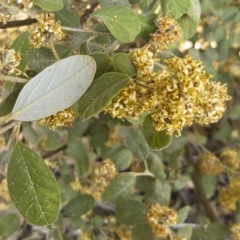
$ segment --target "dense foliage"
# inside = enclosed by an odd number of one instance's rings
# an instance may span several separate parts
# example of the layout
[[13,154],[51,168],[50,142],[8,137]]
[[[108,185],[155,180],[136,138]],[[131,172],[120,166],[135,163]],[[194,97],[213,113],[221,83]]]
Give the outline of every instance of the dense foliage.
[[[0,48],[0,238],[21,239],[31,236],[36,239],[77,239],[82,240],[95,239],[152,240],[156,239],[185,240],[211,240],[240,239],[240,174],[239,127],[240,109],[239,105],[240,51],[240,3],[236,0],[221,0],[217,1],[203,0],[102,0],[96,1],[46,0],[1,0],[0,5],[0,26],[3,37],[11,33],[11,43],[3,39]],[[16,27],[25,26],[26,31],[19,33]],[[22,15],[30,18],[19,20]]]

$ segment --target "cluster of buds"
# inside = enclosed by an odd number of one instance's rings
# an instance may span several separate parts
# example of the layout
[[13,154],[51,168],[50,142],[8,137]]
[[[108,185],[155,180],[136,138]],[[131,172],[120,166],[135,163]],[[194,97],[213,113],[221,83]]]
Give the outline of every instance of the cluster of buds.
[[200,170],[203,174],[212,175],[217,175],[221,173],[222,171],[222,165],[221,163],[216,156],[210,153],[205,153],[207,154],[203,154],[202,158],[199,164],[199,168]]
[[220,160],[221,160],[223,164],[232,169],[237,171],[238,169],[239,171],[240,165],[240,160],[237,156],[237,152],[231,149],[225,149],[220,155]]
[[228,185],[220,189],[218,197],[218,201],[224,208],[234,210],[236,209],[236,204],[239,200],[240,202],[240,179],[238,178],[233,178]]
[[11,16],[18,14],[20,10],[27,10],[32,7],[33,3],[33,1],[31,0],[2,0],[0,4],[0,22],[4,22],[2,23],[5,24],[13,17]]
[[55,130],[57,127],[66,126],[71,126],[76,117],[76,115],[73,111],[71,107],[70,107],[66,109],[65,109],[54,114],[50,116],[44,118],[39,121],[38,120],[38,124],[42,125],[48,125],[51,130]]
[[169,46],[174,43],[179,39],[180,35],[180,28],[178,22],[174,19],[170,18],[167,16],[159,16],[154,22],[157,29],[155,33],[154,34],[150,34],[150,39],[149,43],[151,44],[151,49],[156,51],[158,52],[162,52],[169,49]]
[[29,31],[30,48],[38,48],[42,46],[46,41],[50,39],[51,35],[57,39],[57,40],[61,40],[65,37],[65,33],[62,31],[61,26],[61,22],[59,21],[57,22],[53,13],[45,12],[43,12],[43,13],[40,17],[38,22],[32,25],[30,30]]
[[169,226],[177,223],[177,214],[174,210],[170,208],[165,206],[161,206],[160,204],[153,204],[155,205],[151,205],[147,210],[146,215],[146,219],[148,223],[152,230],[155,237],[167,238],[171,233]]
[[7,75],[12,74],[17,71],[16,67],[19,65],[21,58],[21,56],[19,52],[17,52],[13,49],[0,49],[0,71],[5,75]]
[[232,225],[230,229],[234,237],[234,240],[240,240],[240,223],[236,223]]
[[100,197],[100,196],[106,188],[111,181],[116,178],[118,172],[117,171],[115,165],[110,159],[105,159],[107,160],[104,160],[100,167],[96,168],[94,174],[95,176],[93,180],[93,189],[95,189],[95,194],[94,194],[96,198]]

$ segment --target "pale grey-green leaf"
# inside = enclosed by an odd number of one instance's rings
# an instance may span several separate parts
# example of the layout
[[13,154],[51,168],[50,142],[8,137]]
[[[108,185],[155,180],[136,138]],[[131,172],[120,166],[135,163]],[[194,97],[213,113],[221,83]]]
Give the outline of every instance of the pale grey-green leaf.
[[38,120],[47,116],[49,116],[72,105],[83,95],[90,85],[94,77],[96,66],[94,59],[89,56],[76,55],[59,61],[48,67],[25,85],[18,97],[12,112],[12,118],[16,120],[25,121],[29,121]]

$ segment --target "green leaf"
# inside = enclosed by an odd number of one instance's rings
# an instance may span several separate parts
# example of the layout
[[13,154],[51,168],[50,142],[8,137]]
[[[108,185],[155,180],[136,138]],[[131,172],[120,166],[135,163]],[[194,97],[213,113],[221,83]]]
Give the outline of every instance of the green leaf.
[[0,154],[0,165],[4,165],[7,164],[11,156],[12,152],[10,149],[9,151],[3,150]]
[[40,144],[43,150],[46,151],[53,151],[60,147],[62,143],[60,136],[57,131],[52,131],[48,129],[48,133],[42,137],[41,142]]
[[144,224],[139,224],[133,227],[132,230],[132,239],[135,240],[155,240],[154,236],[152,232],[152,230],[148,224],[146,223]]
[[229,227],[228,227],[225,225],[224,224],[215,222],[216,223],[210,223],[207,228],[207,234],[209,238],[209,239],[220,240],[226,239],[231,235],[231,231],[230,231]]
[[96,66],[95,61],[89,56],[76,55],[59,61],[48,67],[29,81],[23,88],[18,97],[12,112],[12,118],[16,120],[25,121],[31,121],[40,119],[51,115],[72,105],[83,95],[90,85],[94,77]]
[[77,102],[75,110],[80,116],[82,120],[85,120],[97,114],[102,111],[119,92],[130,83],[130,79],[127,75],[119,73],[114,72],[110,72],[101,76],[100,78],[96,79],[86,92],[81,99]]
[[139,223],[145,222],[145,215],[147,210],[147,206],[144,204],[140,202],[135,200],[130,199],[128,200],[124,200],[118,203],[116,206],[115,216],[118,221],[123,224],[130,225],[135,225]]
[[46,226],[55,222],[58,216],[60,207],[60,202],[58,186],[54,176],[39,155],[19,141],[15,146],[8,165],[7,177],[9,193],[12,201],[22,216],[31,224],[39,226]]
[[150,153],[147,160],[148,170],[152,173],[158,178],[163,180],[164,178],[165,180],[166,175],[164,171],[165,167],[160,157],[157,155],[153,153]]
[[123,138],[124,136],[124,145],[131,151],[134,156],[140,160],[145,161],[146,161],[147,157],[148,157],[149,149],[147,144],[140,130],[133,128],[128,128],[126,127],[121,129],[119,133]]
[[122,175],[113,180],[107,187],[105,190],[102,195],[102,199],[110,202],[117,203],[129,197],[133,188],[135,184],[135,177],[125,174],[127,175]]
[[198,0],[191,0],[191,6],[187,13],[188,14],[185,14],[180,18],[177,20],[182,30],[182,38],[184,39],[188,39],[193,36],[196,31],[200,21],[200,4]]
[[63,217],[70,218],[80,217],[82,215],[86,213],[93,208],[94,204],[94,199],[92,195],[86,194],[80,194],[72,199],[64,206],[62,214],[63,214]]
[[180,189],[185,187],[187,183],[187,181],[188,183],[190,179],[189,176],[181,176],[179,177],[175,180],[173,185],[174,185],[175,190],[180,190]]
[[183,223],[187,217],[188,213],[190,209],[190,208],[189,206],[185,206],[185,207],[180,208],[182,209],[177,210],[178,219],[178,223]]
[[127,75],[131,77],[135,75],[136,73],[136,68],[134,64],[133,63],[132,59],[129,54],[123,53],[117,53],[113,58],[113,66],[116,71]]
[[143,15],[139,15],[139,17],[141,24],[141,30],[139,34],[140,38],[147,43],[150,39],[150,34],[154,33],[156,29],[155,24],[154,26],[154,21],[157,17],[157,14],[141,14]]
[[96,71],[94,78],[96,78],[94,79],[98,78],[106,72],[109,68],[111,63],[111,59],[109,55],[105,53],[97,52],[99,53],[93,53],[89,55],[95,60],[97,68]]
[[106,7],[98,10],[91,14],[91,17],[93,17],[101,19],[105,24],[116,39],[123,43],[133,42],[135,38],[141,30],[141,26],[140,21],[136,13],[132,10],[128,8],[119,6],[109,6],[111,7]]
[[22,122],[23,133],[24,139],[26,139],[28,143],[32,144],[36,146],[37,146],[39,141],[38,139],[38,135],[37,133],[29,123],[24,122],[23,124]]
[[[52,52],[49,48],[43,47],[36,49],[29,49],[26,54],[28,67],[32,70],[39,72],[43,71],[45,68],[55,63],[57,61],[56,60]],[[70,51],[71,50],[67,47],[62,45],[55,45],[55,46],[57,53],[61,59],[67,57]]]
[[10,114],[13,108],[17,98],[22,89],[24,85],[25,84],[19,83],[15,83],[13,88],[11,92],[0,104],[0,117],[6,116],[6,115]]
[[149,114],[144,112],[141,116],[137,117],[133,117],[129,116],[125,117],[129,122],[135,125],[140,124],[142,124],[144,122],[145,118],[145,117]]
[[171,188],[168,182],[166,181],[161,180],[161,181],[157,179],[154,184],[154,187],[149,193],[146,197],[146,198],[145,202],[149,205],[156,204],[154,203],[159,203],[164,206],[168,206],[170,199],[171,192]]
[[115,5],[125,7],[129,7],[129,3],[128,0],[99,0],[99,2],[101,6],[101,8],[103,8],[111,6],[117,6]]
[[136,181],[135,188],[141,191],[148,191],[154,188],[155,178],[151,177],[153,176],[140,175],[136,177]]
[[24,70],[27,64],[26,54],[29,44],[29,38],[28,40],[29,33],[27,32],[25,32],[21,34],[17,36],[17,37],[14,41],[11,46],[11,48],[18,52],[20,52],[21,56],[21,60],[19,66],[18,64],[17,69],[21,70],[22,71]]
[[[71,10],[66,9],[62,9],[59,11],[55,12],[55,17],[57,21],[61,21],[61,25],[64,26],[75,28],[79,28],[80,26],[80,18],[77,12],[75,12]],[[68,30],[67,32],[69,32]]]
[[160,150],[167,147],[170,143],[172,139],[172,136],[166,134],[165,131],[163,131],[157,132],[154,127],[152,119],[150,115],[148,115],[145,119],[144,123],[143,124],[143,132],[145,139],[149,145],[149,146],[155,150]]
[[129,168],[132,162],[132,154],[129,150],[125,149],[118,151],[117,153],[111,156],[111,159],[115,164],[117,171],[121,171],[126,169]]
[[89,161],[88,156],[85,150],[81,141],[81,139],[82,135],[75,129],[71,130],[69,130],[69,136],[67,144],[68,147],[67,152],[75,159],[76,163],[76,169],[80,176],[81,176],[87,173],[89,168]]
[[34,3],[40,7],[45,10],[52,11],[57,11],[62,9],[63,8],[63,4],[62,0],[35,0]]
[[177,235],[181,237],[186,239],[187,240],[191,240],[192,232],[192,228],[189,226],[184,227],[186,228],[180,228],[177,233]]
[[161,5],[163,13],[167,15],[172,18],[179,18],[188,11],[191,5],[191,0],[162,0],[161,3]]
[[216,188],[217,178],[216,176],[203,174],[198,171],[198,177],[199,179],[204,192],[207,198],[210,198],[214,193]]
[[21,223],[20,220],[19,216],[16,214],[10,214],[8,215],[7,215],[0,220],[0,236],[4,238],[5,239],[12,235],[13,233],[19,229]]

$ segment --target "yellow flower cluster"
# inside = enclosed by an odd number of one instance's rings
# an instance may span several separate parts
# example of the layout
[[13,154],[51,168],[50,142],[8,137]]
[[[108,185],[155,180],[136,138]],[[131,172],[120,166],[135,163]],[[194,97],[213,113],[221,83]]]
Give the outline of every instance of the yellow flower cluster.
[[16,70],[17,72],[16,68],[19,64],[21,59],[21,56],[19,52],[17,52],[13,49],[0,49],[0,71],[5,75],[13,74]]
[[169,236],[170,232],[168,225],[176,224],[177,222],[177,214],[174,210],[170,208],[165,206],[161,206],[160,204],[154,204],[149,207],[146,213],[146,219],[153,232],[154,236],[157,237],[167,238]]
[[150,39],[149,43],[151,44],[151,49],[157,51],[162,52],[169,49],[169,45],[174,43],[179,39],[180,35],[180,28],[178,23],[175,19],[169,18],[169,17],[165,15],[166,16],[160,16],[155,20],[155,24],[157,28],[156,32],[154,34],[150,34]]
[[201,160],[199,164],[199,168],[202,173],[210,175],[217,175],[221,173],[222,171],[222,167],[221,163],[214,155],[210,153],[207,153],[203,155]]
[[236,209],[236,202],[239,201],[240,201],[240,180],[239,178],[235,178],[231,180],[231,181],[228,185],[220,189],[218,197],[218,200],[219,202],[224,208],[234,210]]
[[48,117],[46,117],[37,122],[39,124],[43,126],[44,125],[49,125],[49,127],[51,130],[55,130],[57,127],[64,126],[68,126],[72,125],[72,123],[76,117],[76,115],[73,111],[71,107],[70,107],[66,109],[58,112]]
[[117,174],[117,171],[115,165],[110,159],[105,159],[107,160],[104,160],[100,167],[95,169],[95,176],[93,182],[93,189],[95,189],[96,195],[95,193],[95,197],[99,197],[99,193],[101,195],[111,181],[116,178]]
[[237,152],[233,150],[229,149],[225,149],[220,155],[220,158],[223,164],[230,168],[234,170],[239,170],[240,166],[240,159],[238,158],[237,157]]
[[53,13],[45,12],[40,16],[40,17],[38,22],[32,25],[32,27],[29,31],[29,33],[30,47],[34,48],[38,48],[42,46],[45,42],[45,41],[49,39],[52,34],[57,40],[61,40],[65,37],[65,33],[62,31],[61,27],[61,23],[60,21],[56,22],[55,17]]
[[114,146],[117,143],[122,142],[123,138],[120,136],[119,136],[118,132],[120,128],[120,125],[116,125],[112,131],[110,132],[107,142],[105,142],[105,146],[110,147]]
[[226,92],[226,86],[214,81],[210,81],[211,75],[206,74],[203,68],[202,62],[193,60],[192,56],[186,55],[183,59],[176,56],[169,59],[165,59],[162,66],[164,70],[159,70],[157,73],[153,72],[153,68],[156,61],[148,48],[130,50],[130,53],[137,70],[136,79],[120,92],[117,96],[113,98],[110,104],[105,108],[105,112],[109,113],[114,117],[123,118],[128,116],[135,117],[141,116],[145,112],[151,114],[154,126],[157,131],[164,131],[171,136],[175,132],[179,136],[184,126],[189,126],[196,122],[202,124],[208,124],[216,122],[221,118],[225,108],[225,101],[230,99]]
[[230,229],[234,237],[234,240],[240,240],[240,223],[236,223],[232,225]]
[[1,180],[0,185],[0,199],[7,201],[10,200],[10,196],[8,190],[7,181],[6,177],[5,179]]

